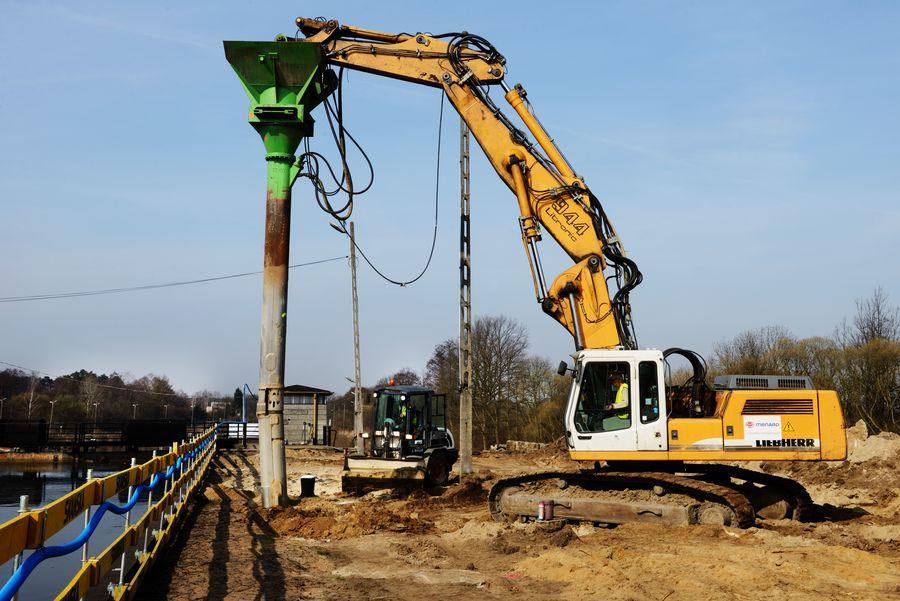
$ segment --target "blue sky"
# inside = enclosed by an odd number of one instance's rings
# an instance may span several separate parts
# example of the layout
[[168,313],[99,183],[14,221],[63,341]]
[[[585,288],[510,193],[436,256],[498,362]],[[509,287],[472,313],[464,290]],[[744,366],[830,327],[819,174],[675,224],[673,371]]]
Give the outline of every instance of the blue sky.
[[[293,17],[322,15],[360,26],[389,31],[470,31],[488,37],[509,59],[509,81],[524,83],[539,115],[604,205],[646,280],[632,296],[641,346],[682,346],[708,353],[715,343],[748,328],[781,323],[800,336],[827,334],[878,284],[900,301],[900,5],[892,2],[839,3],[833,2],[519,2],[515,11],[500,3],[326,2],[31,2],[4,2],[0,33],[0,205],[2,209],[0,296],[126,286],[248,271],[261,267],[265,163],[261,142],[245,120],[247,99],[221,52],[222,39],[265,39],[293,31]],[[254,278],[125,295],[0,305],[0,359],[56,374],[78,369],[167,374],[181,390],[229,389],[257,381],[260,279]],[[391,275],[402,279],[419,271],[431,240],[438,91],[353,72],[345,87],[346,124],[373,158],[377,172],[373,191],[358,199],[354,217],[361,246]],[[359,276],[364,381],[368,382],[405,365],[421,370],[435,343],[457,335],[457,117],[445,115],[440,227],[435,262],[421,282],[403,290],[387,285],[365,267]],[[528,325],[532,351],[557,361],[572,350],[571,339],[536,306],[518,235],[516,202],[477,150],[473,155],[474,313],[504,313]],[[341,261],[291,272],[287,381],[344,391],[353,370],[348,265]],[[346,254],[346,239],[332,231],[303,180],[295,186],[291,258],[294,263]],[[559,273],[568,262],[549,239],[543,246],[547,274]],[[335,155],[319,109],[320,126],[312,147]]]

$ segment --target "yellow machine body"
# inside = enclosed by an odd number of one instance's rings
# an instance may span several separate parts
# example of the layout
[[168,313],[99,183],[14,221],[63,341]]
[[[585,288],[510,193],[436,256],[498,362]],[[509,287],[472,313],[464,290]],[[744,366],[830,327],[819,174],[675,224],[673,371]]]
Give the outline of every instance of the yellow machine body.
[[580,461],[708,461],[713,462],[767,460],[843,460],[846,456],[846,439],[843,416],[835,391],[813,389],[809,378],[798,376],[723,376],[717,379],[718,388],[707,406],[686,407],[672,400],[666,392],[664,352],[654,349],[642,350],[583,350],[575,356],[577,366],[566,412],[566,437],[572,459]]
[[838,461],[846,459],[847,447],[844,421],[836,392],[829,390],[770,391],[760,390],[720,391],[717,395],[717,408],[714,416],[673,418],[667,420],[667,449],[657,451],[639,450],[571,450],[571,458],[578,461],[669,460],[698,461],[740,461],[829,460]]

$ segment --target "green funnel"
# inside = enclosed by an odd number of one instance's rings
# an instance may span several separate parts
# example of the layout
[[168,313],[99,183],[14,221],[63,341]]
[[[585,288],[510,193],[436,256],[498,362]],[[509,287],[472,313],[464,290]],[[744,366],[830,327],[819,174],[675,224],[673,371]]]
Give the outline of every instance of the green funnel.
[[321,68],[322,60],[320,44],[298,41],[224,41],[225,57],[237,74],[250,99],[249,123],[262,135],[268,152],[293,154],[302,138],[313,134],[313,120],[310,115],[311,109],[320,103],[335,87],[334,73]]

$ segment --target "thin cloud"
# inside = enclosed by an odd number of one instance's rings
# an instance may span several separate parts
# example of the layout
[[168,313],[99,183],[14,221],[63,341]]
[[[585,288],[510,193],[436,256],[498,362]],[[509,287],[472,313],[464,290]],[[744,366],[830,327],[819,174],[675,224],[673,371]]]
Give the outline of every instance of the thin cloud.
[[623,150],[662,162],[695,168],[700,168],[697,164],[677,156],[647,148],[642,146],[624,142],[609,138],[559,125],[553,125],[552,130],[561,131],[589,141],[598,143]]
[[146,24],[142,21],[133,23],[121,21],[102,16],[94,15],[73,10],[67,7],[58,5],[50,5],[36,6],[29,4],[18,4],[19,8],[46,16],[51,17],[102,29],[116,31],[139,37],[190,47],[206,51],[218,51],[219,47],[217,43],[197,38],[186,32],[160,29],[147,26],[138,26]]

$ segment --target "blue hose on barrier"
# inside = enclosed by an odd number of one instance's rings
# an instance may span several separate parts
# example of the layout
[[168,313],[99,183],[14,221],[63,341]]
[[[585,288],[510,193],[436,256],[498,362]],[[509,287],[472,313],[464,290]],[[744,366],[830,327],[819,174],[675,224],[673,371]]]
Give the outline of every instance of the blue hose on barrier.
[[174,464],[170,466],[163,472],[158,472],[152,475],[148,485],[139,485],[134,491],[128,502],[121,506],[105,501],[100,504],[87,525],[77,537],[66,543],[47,547],[40,547],[30,554],[0,590],[0,601],[10,601],[27,579],[33,570],[44,560],[69,554],[81,548],[90,538],[107,511],[120,515],[127,513],[134,507],[141,493],[147,490],[153,491],[163,481],[170,479],[176,471],[180,471],[185,459],[192,459],[215,439],[214,433],[196,448],[185,455],[179,457]]

